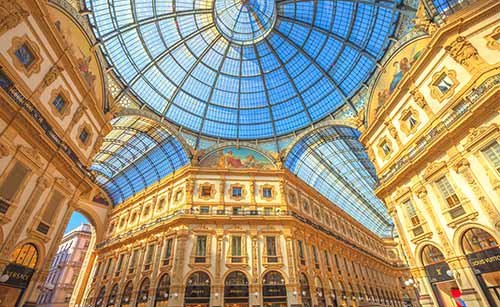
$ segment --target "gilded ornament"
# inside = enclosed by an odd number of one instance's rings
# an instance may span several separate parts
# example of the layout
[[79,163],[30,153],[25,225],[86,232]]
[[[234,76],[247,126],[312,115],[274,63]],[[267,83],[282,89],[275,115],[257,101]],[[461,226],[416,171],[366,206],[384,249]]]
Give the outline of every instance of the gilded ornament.
[[28,11],[24,10],[20,2],[16,0],[2,0],[0,3],[0,35],[4,34],[7,31],[13,28],[19,24],[22,20],[27,18],[29,15]]
[[63,70],[64,70],[62,67],[55,65],[52,67],[51,67],[44,77],[42,81],[42,89],[46,88],[52,84],[58,77]]

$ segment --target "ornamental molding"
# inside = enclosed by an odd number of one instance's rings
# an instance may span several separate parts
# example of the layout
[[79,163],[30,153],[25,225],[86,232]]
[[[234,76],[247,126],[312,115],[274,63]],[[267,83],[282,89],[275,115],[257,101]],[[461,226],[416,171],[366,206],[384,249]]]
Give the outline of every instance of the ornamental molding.
[[493,123],[489,125],[484,125],[479,127],[473,128],[470,129],[466,141],[465,146],[466,150],[470,151],[474,150],[472,148],[479,144],[489,136],[493,134],[498,133],[500,130],[500,125],[495,123]]
[[29,12],[24,9],[20,3],[16,0],[2,0],[2,3],[0,5],[0,35],[15,27],[25,19],[29,16]]
[[57,65],[55,65],[51,67],[44,77],[41,83],[41,90],[42,90],[50,86],[59,76],[64,70],[65,69]]
[[447,53],[457,62],[462,65],[467,66],[477,62],[481,61],[477,50],[465,37],[461,36],[457,36],[449,45],[444,48]]
[[423,176],[426,180],[433,176],[444,168],[448,167],[447,166],[447,163],[444,161],[433,161],[435,162],[428,163],[424,171]]
[[500,26],[498,26],[487,36],[485,38],[487,41],[487,47],[494,50],[500,51],[500,41],[499,43],[500,35]]
[[399,187],[395,190],[393,198],[395,200],[393,201],[398,201],[402,198],[404,197],[411,192],[411,189],[408,187]]

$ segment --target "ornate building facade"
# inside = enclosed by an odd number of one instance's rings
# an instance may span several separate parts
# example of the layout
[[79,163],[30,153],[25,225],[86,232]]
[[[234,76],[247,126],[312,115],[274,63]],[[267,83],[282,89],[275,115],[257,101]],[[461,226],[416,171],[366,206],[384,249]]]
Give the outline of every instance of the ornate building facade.
[[90,224],[83,224],[64,235],[58,249],[50,268],[47,278],[42,286],[42,290],[37,301],[37,305],[42,306],[69,306],[72,295],[91,242],[92,230]]
[[[137,196],[126,201],[112,211],[106,239],[97,245],[97,257],[86,297],[86,304],[100,306],[114,305],[197,306],[355,306],[370,302],[402,307],[401,279],[406,269],[397,256],[397,247],[392,240],[382,240],[317,193],[288,171],[272,167],[272,162],[258,159],[262,169],[250,171],[244,168],[221,168],[205,162],[218,160],[237,161],[238,148],[225,149],[230,155],[217,152],[201,160],[199,167],[184,168]],[[259,156],[249,150],[245,150],[245,155]]]
[[[499,128],[500,120],[499,111],[500,53],[498,37],[499,9],[498,2],[484,1],[456,12],[422,38],[426,45],[415,64],[401,80],[391,95],[382,104],[372,100],[368,121],[368,128],[362,137],[378,172],[380,183],[376,193],[386,204],[402,240],[402,245],[419,291],[422,306],[453,306],[463,300],[467,306],[500,306],[500,251],[498,247],[500,226],[499,169]],[[417,40],[409,48],[419,47]],[[401,59],[405,53],[393,57]]]
[[500,306],[498,266],[499,188],[499,3],[494,0],[281,1],[121,0],[4,0],[0,2],[0,300],[1,306],[32,306],[45,300],[44,284],[73,211],[83,213],[95,229],[69,302],[69,307],[154,306],[216,307],[381,306],[455,306],[463,301],[469,306]]

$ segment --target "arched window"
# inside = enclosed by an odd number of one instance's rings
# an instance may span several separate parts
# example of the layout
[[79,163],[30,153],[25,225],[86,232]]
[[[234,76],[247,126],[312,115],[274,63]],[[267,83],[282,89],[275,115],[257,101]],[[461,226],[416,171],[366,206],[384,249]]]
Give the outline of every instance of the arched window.
[[236,305],[240,303],[248,304],[249,297],[248,280],[245,274],[239,271],[235,271],[230,273],[226,278],[224,288],[224,304],[234,304]]
[[102,287],[99,292],[97,298],[96,297],[95,307],[99,307],[103,305],[104,298],[105,294],[105,287]]
[[264,275],[262,283],[263,285],[262,294],[263,292],[263,302],[266,304],[274,304],[278,306],[287,306],[287,294],[286,290],[285,281],[281,273],[277,271],[269,271]]
[[38,258],[38,252],[36,247],[32,244],[28,243],[29,244],[24,244],[23,246],[16,248],[11,257],[11,262],[26,267],[34,269],[36,266]]
[[161,306],[160,307],[169,305],[168,304],[169,295],[170,289],[170,276],[167,274],[163,274],[158,283],[155,299],[155,307]]
[[128,281],[124,288],[121,301],[121,306],[127,306],[130,304],[133,287],[132,285],[132,281]]
[[112,289],[107,302],[107,306],[114,306],[116,298],[118,291],[118,286],[116,283],[112,288]]
[[139,288],[139,290],[137,296],[137,301],[136,305],[139,306],[146,306],[148,301],[149,296],[150,282],[149,278],[145,278],[142,282]]
[[424,265],[424,266],[435,265],[433,264],[444,262],[445,260],[444,256],[439,249],[432,245],[426,245],[422,250],[422,261]]
[[312,306],[312,302],[311,297],[309,283],[307,278],[305,274],[304,273],[300,273],[299,279],[300,287],[300,291],[302,299],[302,303],[304,307],[308,307]]
[[185,304],[198,304],[202,307],[210,305],[210,296],[211,282],[210,278],[207,273],[203,272],[195,272],[189,276],[186,284],[185,295]]
[[315,278],[316,294],[319,306],[322,307],[326,307],[326,301],[325,294],[322,281],[321,281],[319,277],[317,277]]
[[477,228],[471,228],[464,233],[462,240],[462,246],[465,254],[469,254],[478,252],[492,248],[498,247],[498,242],[487,232],[481,229]]

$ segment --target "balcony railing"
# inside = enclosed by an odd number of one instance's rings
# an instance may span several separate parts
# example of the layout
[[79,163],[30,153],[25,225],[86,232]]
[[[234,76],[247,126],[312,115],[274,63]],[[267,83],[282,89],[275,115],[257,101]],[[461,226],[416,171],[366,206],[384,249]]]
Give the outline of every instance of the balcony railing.
[[171,220],[178,217],[191,217],[198,216],[214,218],[219,217],[239,218],[244,217],[249,218],[256,217],[260,218],[265,217],[291,217],[316,229],[362,252],[371,256],[388,265],[395,267],[404,267],[404,265],[390,263],[383,258],[348,240],[344,237],[309,219],[304,217],[293,211],[274,211],[271,215],[263,210],[251,210],[241,211],[236,214],[234,214],[232,210],[214,210],[207,212],[200,213],[199,211],[191,209],[182,209],[158,218],[153,221],[144,224],[127,232],[108,239],[96,244],[96,249],[100,249],[113,243],[121,241],[123,239],[127,240],[131,237],[143,231],[155,228],[169,222]]

